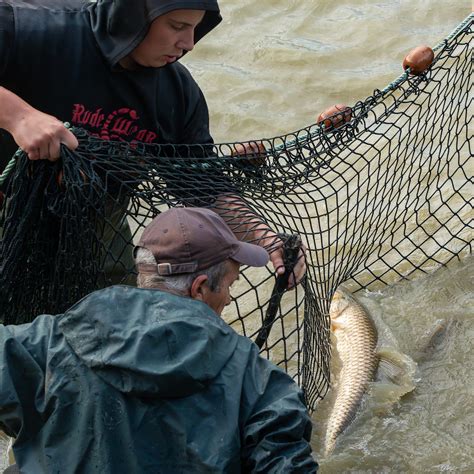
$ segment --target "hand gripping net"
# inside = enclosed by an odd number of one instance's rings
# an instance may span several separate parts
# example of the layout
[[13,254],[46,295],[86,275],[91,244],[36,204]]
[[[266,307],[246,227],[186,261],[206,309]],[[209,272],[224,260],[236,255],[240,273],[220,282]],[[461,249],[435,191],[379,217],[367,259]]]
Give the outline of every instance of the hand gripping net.
[[365,287],[373,290],[405,278],[412,278],[472,253],[472,178],[473,174],[472,151],[472,28],[474,15],[469,16],[452,35],[437,47],[434,63],[426,73],[413,77],[408,71],[387,88],[352,106],[352,119],[338,129],[316,124],[285,136],[258,141],[265,145],[252,155],[241,156],[235,152],[240,144],[146,146],[138,143],[105,142],[75,128],[80,145],[76,153],[63,148],[61,163],[30,162],[20,154],[8,187],[2,214],[3,233],[0,248],[0,316],[5,323],[14,324],[30,321],[39,313],[60,313],[90,291],[115,283],[134,284],[135,276],[131,251],[145,225],[158,213],[171,206],[207,206],[223,214],[234,231],[248,237],[264,221],[276,231],[286,235],[299,235],[307,247],[307,275],[302,284],[279,300],[271,332],[262,329],[275,280],[272,269],[245,268],[235,298],[224,317],[239,332],[255,340],[262,333],[262,353],[290,373],[304,389],[310,410],[328,389],[330,352],[328,315],[330,299],[338,285],[347,281],[354,291]]

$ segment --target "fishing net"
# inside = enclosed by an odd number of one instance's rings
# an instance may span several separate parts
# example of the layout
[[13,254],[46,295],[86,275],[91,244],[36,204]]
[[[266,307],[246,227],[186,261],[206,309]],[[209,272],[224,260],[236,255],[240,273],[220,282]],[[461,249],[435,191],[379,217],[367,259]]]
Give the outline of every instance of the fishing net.
[[[295,290],[274,295],[275,277],[272,268],[245,268],[232,302],[223,317],[240,333],[260,342],[263,354],[291,374],[304,389],[310,409],[328,389],[330,352],[328,312],[330,300],[337,286],[346,281],[354,292],[363,288],[374,290],[403,279],[412,278],[472,253],[472,34],[473,14],[453,34],[435,49],[435,61],[428,71],[416,77],[408,71],[388,87],[353,105],[350,120],[337,127],[323,122],[283,136],[253,142],[197,145],[150,145],[100,140],[79,129],[73,129],[81,145],[74,153],[64,147],[60,163],[30,162],[19,152],[10,179],[1,216],[3,232],[0,248],[0,312],[4,323],[15,324],[30,321],[39,313],[60,313],[89,292],[114,283],[135,284],[132,250],[146,224],[157,214],[172,206],[205,206],[218,211],[240,237],[252,240],[253,231],[266,222],[286,242],[298,235],[306,245],[307,276]],[[269,305],[277,310],[274,316],[267,314]],[[242,154],[243,145],[255,152]]]

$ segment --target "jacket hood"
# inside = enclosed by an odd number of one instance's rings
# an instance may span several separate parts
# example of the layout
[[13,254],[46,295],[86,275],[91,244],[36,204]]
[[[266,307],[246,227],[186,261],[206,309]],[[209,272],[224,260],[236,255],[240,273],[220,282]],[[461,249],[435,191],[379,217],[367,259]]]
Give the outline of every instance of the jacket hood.
[[186,9],[205,10],[204,20],[195,28],[195,44],[222,21],[217,0],[130,0],[97,0],[97,3],[93,3],[89,6],[93,33],[100,49],[111,66],[116,66],[119,61],[130,53],[144,38],[152,21],[158,17],[171,11],[179,9]]
[[162,398],[173,398],[187,396],[202,390],[219,374],[235,350],[239,336],[205,304],[189,298],[177,296],[157,290],[147,290],[124,286],[114,286],[93,293],[87,296],[60,317],[58,325],[68,343],[77,356],[98,376],[121,392],[142,396],[150,396]]

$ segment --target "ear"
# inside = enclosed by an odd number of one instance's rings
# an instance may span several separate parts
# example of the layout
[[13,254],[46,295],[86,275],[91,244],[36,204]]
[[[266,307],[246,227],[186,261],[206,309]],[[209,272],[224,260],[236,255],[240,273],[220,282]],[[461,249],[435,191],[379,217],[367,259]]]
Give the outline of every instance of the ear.
[[196,299],[201,301],[205,301],[206,294],[209,290],[206,284],[208,277],[207,275],[199,275],[192,282],[190,290],[190,294],[191,298]]

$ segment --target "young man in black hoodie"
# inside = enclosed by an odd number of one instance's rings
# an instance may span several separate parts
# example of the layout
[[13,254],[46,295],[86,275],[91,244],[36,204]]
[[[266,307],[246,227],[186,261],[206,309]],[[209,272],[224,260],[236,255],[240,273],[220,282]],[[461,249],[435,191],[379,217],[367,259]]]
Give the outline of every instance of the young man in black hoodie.
[[211,143],[207,105],[201,91],[187,70],[177,61],[221,21],[217,1],[111,0],[100,0],[96,3],[76,1],[50,0],[27,2],[1,0],[0,11],[0,126],[3,130],[0,162],[2,169],[18,145],[33,159],[56,160],[59,156],[59,146],[61,142],[74,150],[78,141],[62,124],[66,121],[104,139],[161,143]]
[[[63,121],[84,128],[92,135],[107,140],[152,143],[213,143],[209,130],[208,109],[202,92],[185,67],[178,60],[221,21],[217,0],[100,0],[93,2],[78,0],[0,0],[0,172],[19,146],[26,152],[31,160],[45,159],[54,161],[59,158],[61,143],[74,150],[78,145],[76,137],[64,127]],[[242,234],[263,246],[272,248],[271,260],[278,273],[284,272],[281,242],[273,231],[254,216],[242,228]],[[219,206],[232,209],[223,218],[235,221],[235,214],[241,212],[241,222],[249,220],[249,213],[234,196]],[[126,221],[119,212],[114,227],[121,228],[124,235],[130,236]],[[294,271],[297,282],[305,272],[304,258],[300,258]],[[128,268],[133,264],[130,254],[123,267]],[[123,249],[118,249],[117,254],[124,254]],[[290,278],[290,286],[296,282]]]

